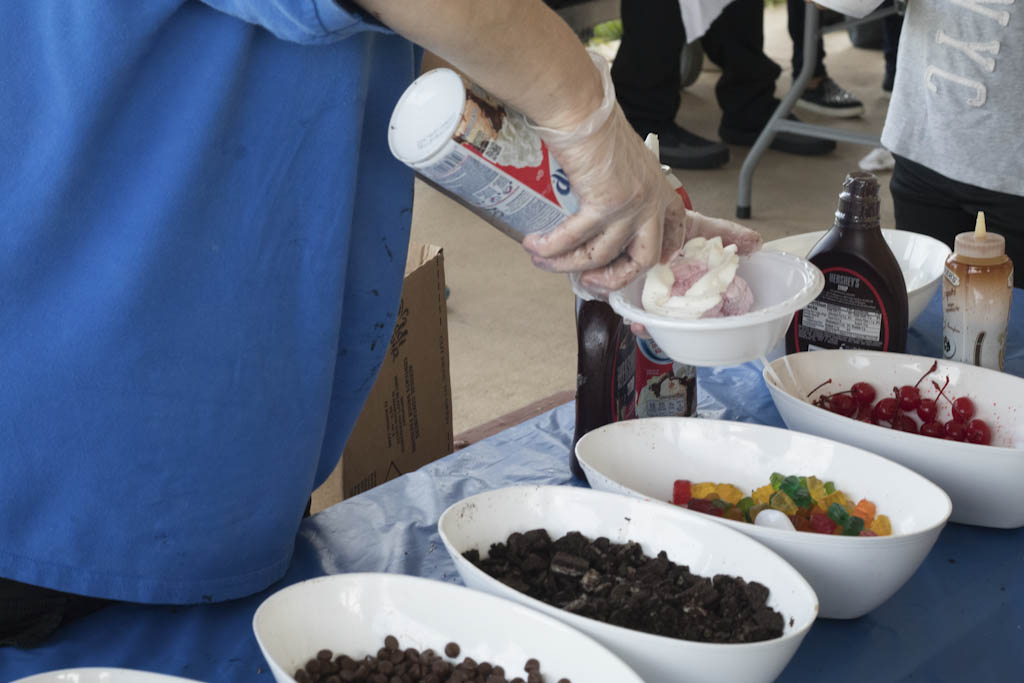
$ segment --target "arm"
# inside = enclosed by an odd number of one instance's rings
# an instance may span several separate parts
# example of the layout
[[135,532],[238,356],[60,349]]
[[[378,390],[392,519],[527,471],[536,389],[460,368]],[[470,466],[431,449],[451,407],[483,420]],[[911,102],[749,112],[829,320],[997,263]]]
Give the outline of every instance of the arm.
[[623,287],[656,263],[667,260],[682,244],[690,227],[680,199],[665,180],[658,161],[630,125],[615,100],[607,62],[592,60],[572,30],[540,0],[352,0],[390,28],[441,57],[487,90],[533,120],[555,157],[566,171],[580,202],[580,210],[549,233],[529,235],[523,242],[538,267],[561,272],[582,272],[581,282],[593,292],[605,292]]
[[557,129],[571,128],[597,108],[603,97],[599,74],[574,33],[562,19],[539,0],[354,0],[358,5],[396,32],[445,59],[485,89],[525,114],[539,125]]

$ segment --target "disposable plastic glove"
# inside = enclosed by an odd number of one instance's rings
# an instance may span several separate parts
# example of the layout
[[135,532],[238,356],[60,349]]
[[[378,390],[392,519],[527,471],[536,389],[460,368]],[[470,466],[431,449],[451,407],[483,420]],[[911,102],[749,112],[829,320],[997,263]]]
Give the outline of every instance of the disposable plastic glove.
[[[645,147],[617,104],[607,61],[593,52],[590,56],[601,73],[604,91],[602,104],[571,131],[535,127],[565,171],[580,202],[578,212],[547,234],[528,236],[523,243],[538,267],[559,272],[583,272],[584,285],[599,292],[619,289],[662,259],[665,210],[674,205],[681,209],[682,202],[665,180],[659,162]],[[667,252],[672,253],[679,245],[675,244]]]
[[535,127],[565,171],[580,202],[579,211],[549,233],[529,235],[523,242],[538,267],[559,272],[579,272],[582,285],[595,295],[602,296],[624,286],[659,262],[667,262],[689,238],[721,236],[726,244],[737,244],[739,254],[751,253],[761,247],[761,238],[758,233],[726,219],[711,218],[685,208],[681,198],[666,180],[656,154],[651,153],[626,119],[616,101],[608,62],[592,52],[590,56],[601,73],[604,92],[602,104],[570,132]]

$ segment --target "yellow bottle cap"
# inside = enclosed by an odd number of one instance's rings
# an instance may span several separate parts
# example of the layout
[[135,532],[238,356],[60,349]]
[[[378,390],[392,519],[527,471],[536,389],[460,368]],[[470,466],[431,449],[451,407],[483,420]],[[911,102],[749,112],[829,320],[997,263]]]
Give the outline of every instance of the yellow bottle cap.
[[983,211],[979,211],[977,216],[975,230],[958,234],[955,239],[954,251],[958,254],[966,257],[983,259],[996,258],[1005,255],[1005,240],[1003,236],[995,233],[987,232]]

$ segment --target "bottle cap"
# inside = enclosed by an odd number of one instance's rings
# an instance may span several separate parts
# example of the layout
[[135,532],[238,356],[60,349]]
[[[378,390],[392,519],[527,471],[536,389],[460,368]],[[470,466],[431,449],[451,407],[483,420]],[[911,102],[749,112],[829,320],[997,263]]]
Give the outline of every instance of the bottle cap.
[[835,217],[837,223],[845,226],[865,228],[878,226],[880,221],[879,196],[879,184],[877,178],[869,172],[856,171],[847,175],[840,193]]
[[954,251],[958,254],[971,258],[978,258],[982,259],[997,258],[1005,254],[1005,239],[1002,235],[987,232],[985,224],[984,213],[979,211],[977,217],[975,231],[958,234],[955,239]]

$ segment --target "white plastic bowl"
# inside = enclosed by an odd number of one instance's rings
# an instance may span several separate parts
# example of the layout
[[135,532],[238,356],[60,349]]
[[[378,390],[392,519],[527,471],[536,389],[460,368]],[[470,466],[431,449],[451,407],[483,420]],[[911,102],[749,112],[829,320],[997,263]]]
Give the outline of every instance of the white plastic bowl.
[[355,573],[326,576],[294,584],[274,593],[261,604],[253,617],[253,631],[277,683],[294,683],[291,675],[322,648],[356,657],[377,653],[387,635],[395,635],[403,649],[411,647],[421,650],[430,648],[442,656],[445,645],[453,640],[462,648],[458,660],[467,657],[503,666],[508,673],[521,672],[528,659],[537,658],[547,681],[567,677],[575,681],[615,680],[630,683],[643,682],[624,662],[592,639],[535,610],[454,584],[404,575],[373,573]]
[[43,673],[20,679],[12,683],[199,683],[194,680],[142,671],[117,668],[90,667],[91,668],[65,669]]
[[[900,266],[908,292],[908,318],[911,325],[931,300],[941,281],[945,262],[952,250],[938,239],[918,233],[907,231],[887,229],[881,231]],[[826,232],[816,231],[781,238],[765,243],[762,249],[784,252],[805,257]]]
[[737,274],[748,282],[754,296],[753,309],[746,314],[729,317],[687,320],[648,312],[642,308],[641,299],[645,277],[638,278],[624,288],[610,294],[609,303],[615,312],[631,322],[642,323],[665,354],[677,362],[700,366],[721,366],[736,365],[759,358],[768,353],[783,336],[795,312],[814,300],[823,289],[824,279],[819,269],[801,257],[777,251],[760,251],[741,258]]
[[[754,682],[774,680],[793,656],[818,613],[817,599],[811,586],[778,555],[748,537],[705,519],[680,515],[660,504],[582,488],[551,486],[521,486],[480,493],[450,506],[442,515],[437,526],[444,543],[466,585],[520,602],[556,617],[591,636],[621,656],[648,683],[720,680]],[[762,583],[770,589],[768,605],[780,612],[787,621],[782,637],[755,643],[729,644],[696,642],[643,633],[566,612],[523,594],[488,576],[461,555],[474,548],[485,558],[492,543],[505,542],[510,533],[544,527],[553,539],[575,530],[594,540],[603,536],[616,543],[636,541],[650,557],[664,550],[671,561],[688,566],[692,573],[708,577],[723,573]],[[615,678],[605,675],[592,680],[611,681]]]
[[[776,551],[806,578],[819,597],[821,617],[847,619],[864,615],[889,599],[915,572],[932,547],[950,515],[951,503],[945,492],[911,470],[860,449],[813,436],[761,425],[695,418],[645,418],[612,423],[586,434],[576,445],[576,454],[592,488],[658,500],[681,516],[706,518],[741,531]],[[830,480],[856,501],[863,497],[875,502],[879,513],[891,517],[894,535],[882,537],[833,536],[764,527],[711,516],[670,504],[675,479],[734,484],[746,493],[768,483],[772,472]]]
[[[951,521],[988,527],[1009,528],[1024,526],[1024,497],[1019,494],[1024,471],[1024,379],[996,371],[939,359],[937,371],[931,375],[941,384],[950,379],[946,395],[971,397],[979,417],[988,423],[992,431],[992,445],[987,446],[944,440],[898,431],[844,417],[809,403],[806,397],[813,388],[830,377],[833,381],[826,388],[829,393],[848,388],[858,381],[870,382],[879,392],[906,384],[914,384],[936,359],[926,357],[892,353],[840,350],[795,353],[775,360],[768,367],[776,373],[781,384],[776,383],[767,367],[762,373],[776,407],[789,428],[819,435],[869,450],[915,470],[944,489],[953,502]],[[922,384],[922,396],[933,397],[937,393],[927,379]]]

